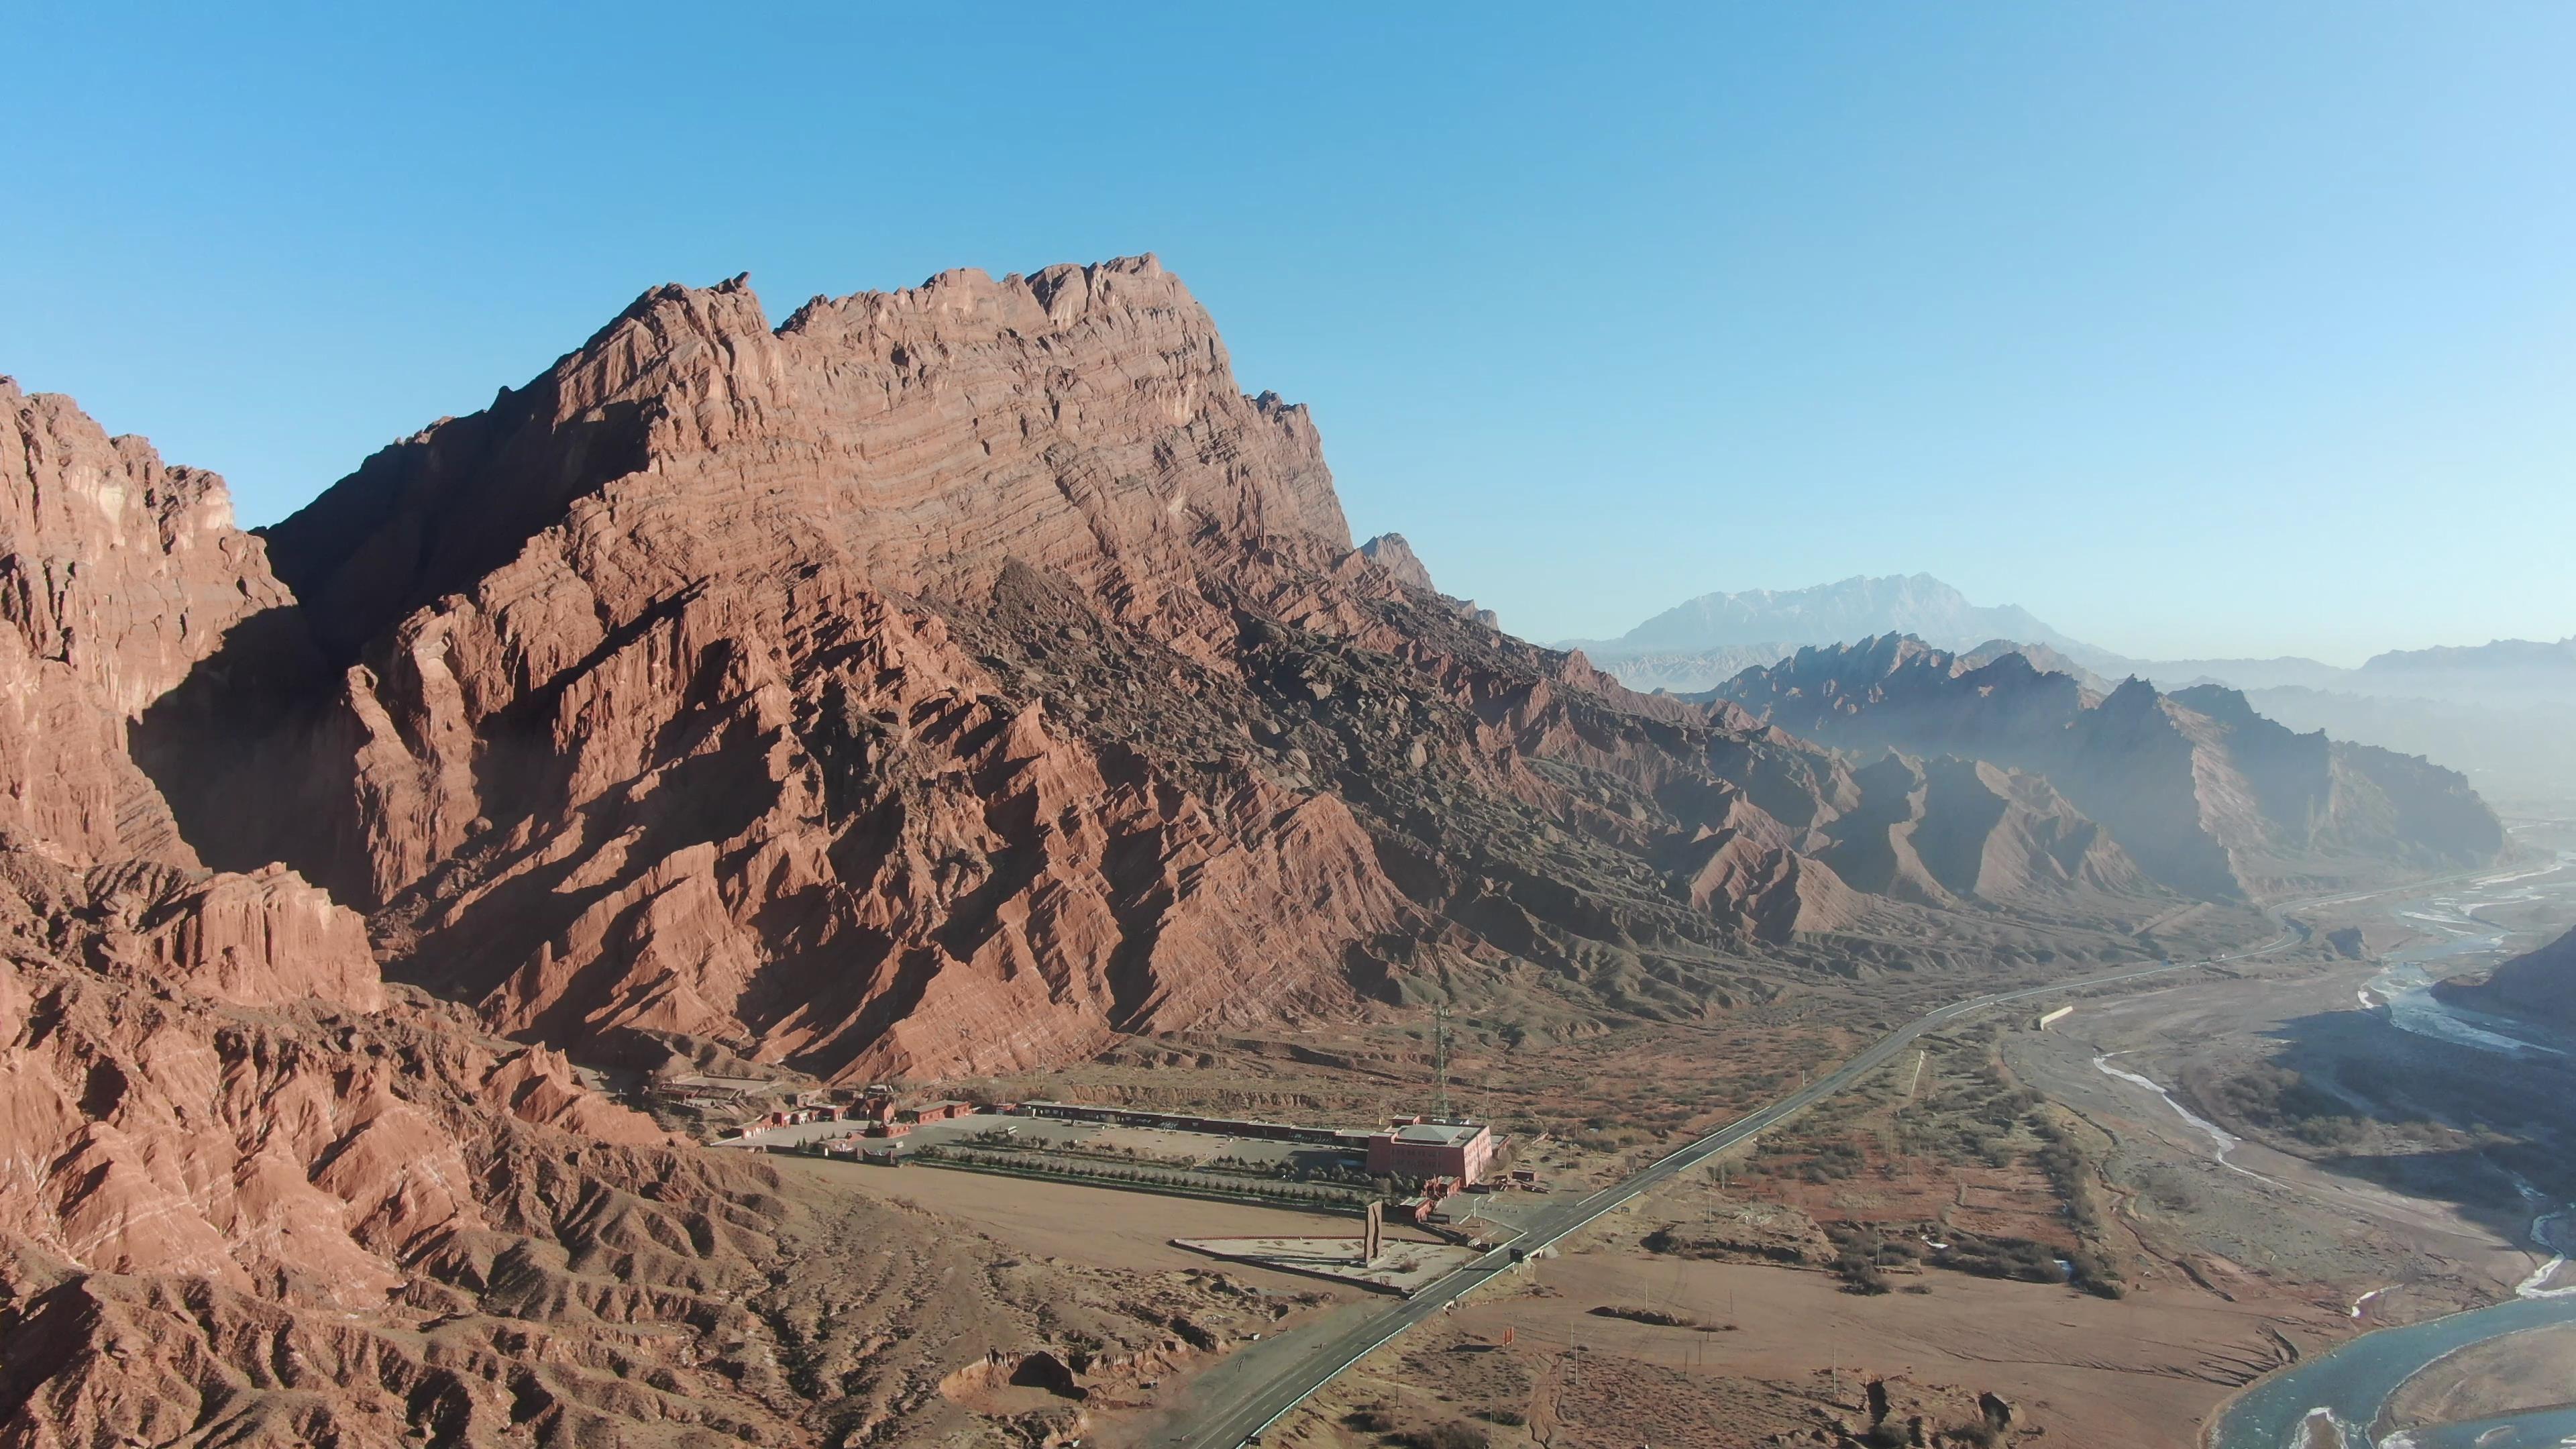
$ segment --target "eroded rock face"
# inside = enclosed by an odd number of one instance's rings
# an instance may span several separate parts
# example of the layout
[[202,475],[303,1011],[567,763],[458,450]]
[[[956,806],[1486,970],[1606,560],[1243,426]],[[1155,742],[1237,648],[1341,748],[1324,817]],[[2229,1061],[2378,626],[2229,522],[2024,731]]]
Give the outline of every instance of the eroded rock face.
[[804,1202],[756,1159],[670,1145],[650,1122],[583,1089],[559,1053],[488,1037],[452,1008],[400,990],[372,1012],[318,997],[251,1008],[200,996],[158,970],[149,938],[98,927],[114,867],[79,874],[23,846],[0,847],[0,1148],[0,1445],[137,1443],[780,1444],[822,1442],[855,1427],[868,1442],[968,1431],[973,1414],[936,1393],[941,1376],[972,1356],[1034,1345],[1056,1324],[1126,1353],[1178,1350],[1164,1322],[1184,1314],[1227,1325],[1227,1300],[1215,1292],[1075,1271],[1040,1282],[1008,1281],[972,1234],[860,1202]]
[[[809,301],[773,333],[744,278],[707,289],[659,287],[543,376],[481,414],[442,423],[384,452],[271,533],[279,575],[293,587],[335,660],[349,658],[410,611],[509,571],[485,591],[517,594],[564,581],[527,576],[560,569],[580,584],[574,599],[619,620],[702,579],[736,587],[773,568],[823,567],[894,594],[971,599],[1011,561],[1064,573],[1095,593],[1128,595],[1139,612],[1187,584],[1190,541],[1209,531],[1237,544],[1260,540],[1320,562],[1349,549],[1348,534],[1305,409],[1239,393],[1213,323],[1173,276],[1147,257],[996,281],[976,271],[948,272],[913,290]],[[526,657],[522,672],[541,679],[597,641],[572,639]],[[600,567],[614,557],[643,571],[623,577]]]
[[2098,822],[2137,869],[2165,888],[2208,900],[2266,899],[2317,887],[2491,861],[2505,844],[2501,825],[2462,777],[2418,758],[2293,732],[2254,713],[2237,691],[2206,685],[2165,695],[2135,678],[2100,696],[2066,675],[2039,670],[2017,651],[1975,666],[1910,637],[1889,635],[1852,645],[1803,649],[1781,665],[1746,671],[1708,696],[1799,734],[1845,748],[1959,755],[2039,775],[2076,810]]
[[[11,783],[0,841],[0,1157],[0,1443],[24,1445],[300,1438],[392,1443],[413,1432],[491,1443],[524,1419],[507,1329],[492,1321],[428,1342],[425,1324],[464,1321],[507,1254],[585,1240],[572,1196],[532,1193],[545,1174],[594,1193],[613,1192],[595,1164],[628,1185],[686,1168],[647,1121],[581,1090],[560,1058],[465,1029],[438,1010],[388,1003],[360,918],[282,866],[210,875],[171,828],[171,813],[125,752],[128,723],[219,647],[228,630],[287,601],[212,475],[164,466],[139,439],[108,440],[66,400],[0,388],[14,420],[0,464],[5,619],[0,638],[21,709],[0,724],[0,765]],[[555,1429],[603,1416],[572,1410],[544,1416]],[[723,1212],[727,1188],[708,1183],[701,1212]],[[685,1330],[689,1314],[657,1308],[644,1312]],[[657,1264],[633,1275],[639,1286],[668,1281]]]
[[228,494],[214,474],[165,464],[142,438],[109,436],[66,397],[24,393],[13,379],[0,376],[0,825],[75,865],[130,858],[196,866],[159,793],[128,756],[126,722],[180,683],[247,616],[293,603],[268,570],[260,541],[235,529]]
[[2171,898],[2144,875],[2103,828],[2077,810],[2042,777],[1950,755],[1923,761],[1892,752],[1854,775],[1862,790],[1861,804],[1830,827],[1834,843],[1824,856],[1847,881],[1860,888],[1951,909],[1971,901],[2011,904],[2040,916],[2063,910],[2119,910],[2119,903]]

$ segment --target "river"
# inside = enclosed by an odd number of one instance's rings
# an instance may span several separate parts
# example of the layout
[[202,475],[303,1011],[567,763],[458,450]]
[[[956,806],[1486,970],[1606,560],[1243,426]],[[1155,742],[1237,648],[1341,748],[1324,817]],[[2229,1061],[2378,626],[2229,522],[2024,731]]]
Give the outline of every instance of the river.
[[[2531,1241],[2552,1257],[2504,1302],[2429,1321],[2368,1332],[2262,1381],[2227,1405],[2208,1436],[2212,1449],[2505,1449],[2576,1445],[2576,1407],[2376,1436],[2384,1406],[2400,1385],[2428,1364],[2470,1345],[2529,1329],[2576,1322],[2576,1273],[2568,1270],[2565,1253],[2576,1246],[2576,1207],[2549,1203],[2526,1185],[2534,1210]],[[2407,924],[2438,933],[2437,939],[2391,955],[2364,989],[2361,1002],[2402,1030],[2505,1056],[2576,1056],[2576,1040],[2442,1002],[2430,992],[2433,982],[2470,964],[2467,958],[2501,952],[2507,934],[2477,913],[2506,903],[2576,896],[2576,853],[2561,852],[2555,864],[2500,873],[2396,908]]]

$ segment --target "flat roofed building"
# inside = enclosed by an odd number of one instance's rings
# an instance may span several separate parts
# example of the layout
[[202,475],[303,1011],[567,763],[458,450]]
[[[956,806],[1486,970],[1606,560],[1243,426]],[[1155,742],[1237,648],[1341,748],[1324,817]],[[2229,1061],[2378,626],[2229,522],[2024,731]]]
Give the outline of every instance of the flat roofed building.
[[1496,1147],[1489,1127],[1476,1123],[1420,1121],[1395,1125],[1388,1131],[1368,1137],[1368,1171],[1416,1178],[1451,1177],[1463,1185],[1484,1180]]

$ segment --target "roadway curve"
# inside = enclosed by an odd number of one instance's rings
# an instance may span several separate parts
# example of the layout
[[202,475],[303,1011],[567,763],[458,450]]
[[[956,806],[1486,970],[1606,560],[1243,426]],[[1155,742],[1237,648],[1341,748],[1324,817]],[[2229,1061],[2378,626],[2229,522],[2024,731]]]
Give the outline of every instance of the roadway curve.
[[[1361,1317],[1311,1344],[1294,1345],[1291,1355],[1221,1392],[1215,1404],[1193,1406],[1195,1423],[1178,1425],[1155,1442],[1181,1449],[1229,1449],[1254,1442],[1278,1419],[1374,1350],[1437,1314],[1523,1256],[1544,1248],[1687,1169],[1753,1137],[1858,1082],[1923,1034],[1969,1014],[2034,997],[2130,982],[2265,955],[2308,937],[2308,927],[2287,917],[2292,910],[2423,889],[2484,874],[2483,869],[2381,890],[2310,898],[2266,907],[2264,912],[2283,928],[2279,936],[2246,950],[2187,963],[2166,962],[1967,999],[1931,1011],[1876,1041],[1833,1071],[1797,1091],[1668,1155],[1620,1182],[1544,1212],[1519,1234],[1400,1303]],[[1294,1340],[1281,1339],[1278,1350],[1290,1352]]]

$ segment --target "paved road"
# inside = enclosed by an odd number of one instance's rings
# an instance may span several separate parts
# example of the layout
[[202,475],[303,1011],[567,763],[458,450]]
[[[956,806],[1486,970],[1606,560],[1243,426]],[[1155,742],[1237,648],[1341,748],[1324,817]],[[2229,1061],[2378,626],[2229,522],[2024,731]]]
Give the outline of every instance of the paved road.
[[2287,917],[2289,911],[2409,890],[2422,890],[2485,873],[2472,872],[2385,890],[2320,897],[2266,907],[2266,914],[2282,927],[2281,935],[2256,947],[2195,962],[2155,964],[1971,998],[1936,1009],[1880,1039],[1833,1071],[1786,1097],[1668,1155],[1621,1182],[1541,1212],[1521,1234],[1401,1303],[1368,1314],[1215,1392],[1215,1403],[1194,1406],[1193,1422],[1175,1427],[1158,1442],[1190,1449],[1232,1449],[1257,1437],[1296,1405],[1378,1347],[1447,1308],[1523,1255],[1548,1246],[1625,1202],[1862,1080],[1922,1035],[1966,1015],[2027,999],[2155,977],[2263,955],[2307,938],[2308,927]]

